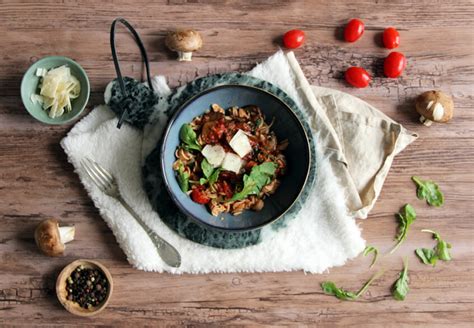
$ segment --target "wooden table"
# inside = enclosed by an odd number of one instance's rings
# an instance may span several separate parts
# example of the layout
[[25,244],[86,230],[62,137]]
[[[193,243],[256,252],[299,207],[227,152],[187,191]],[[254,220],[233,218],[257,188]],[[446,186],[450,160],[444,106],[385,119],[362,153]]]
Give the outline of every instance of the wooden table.
[[[474,199],[473,48],[473,2],[448,0],[435,3],[416,1],[384,4],[377,1],[231,1],[169,0],[150,3],[139,1],[68,1],[39,4],[35,1],[18,3],[7,1],[0,3],[0,312],[0,325],[38,325],[95,324],[116,326],[135,325],[284,325],[341,325],[384,326],[415,325],[445,327],[449,325],[466,326],[473,321],[473,253]],[[371,258],[360,257],[324,275],[306,275],[302,272],[282,273],[187,275],[147,273],[131,269],[112,234],[87,196],[58,143],[72,126],[48,126],[35,121],[23,108],[20,98],[20,79],[30,64],[46,55],[64,55],[77,60],[89,74],[92,92],[88,110],[101,103],[104,86],[115,76],[108,41],[111,20],[123,15],[140,31],[149,53],[153,73],[167,75],[170,85],[176,86],[200,76],[232,70],[245,71],[277,50],[282,33],[291,28],[303,28],[307,35],[306,45],[295,52],[309,81],[314,84],[338,89],[359,96],[420,135],[419,139],[396,158],[380,198],[368,219],[359,222],[365,239],[385,253],[391,246],[398,226],[394,214],[407,201],[417,206],[418,218],[407,240],[395,255],[383,257],[378,264],[387,271],[358,302],[343,302],[322,293],[319,283],[329,279],[350,290],[355,290],[376,271],[367,269]],[[115,292],[107,310],[93,319],[76,318],[63,310],[54,293],[55,278],[62,267],[76,258],[95,258],[110,268],[115,280]],[[48,258],[37,252],[32,231],[40,221],[51,216],[77,226],[77,240],[69,245],[65,257]],[[436,88],[452,93],[455,103],[455,117],[451,123],[424,127],[417,122],[413,100],[420,92]],[[165,49],[163,40],[167,30],[179,26],[194,27],[202,32],[206,44],[189,63],[180,63]],[[386,26],[396,26],[402,34],[400,50],[408,57],[408,66],[401,79],[382,78],[382,60],[389,52],[380,46],[380,34]],[[423,227],[438,230],[453,246],[453,262],[438,264],[434,269],[416,260],[413,249],[434,244],[429,235],[419,232]],[[446,204],[441,208],[431,208],[416,199],[410,176],[416,174],[437,180],[446,196]],[[139,76],[141,69],[139,53],[127,33],[120,29],[118,47],[125,74]],[[350,88],[342,81],[343,71],[350,65],[362,65],[375,76],[370,87],[362,90]],[[392,300],[390,288],[401,269],[403,255],[409,256],[411,290],[405,302]],[[367,25],[364,37],[353,45],[338,40],[342,25],[353,17],[361,17]]]

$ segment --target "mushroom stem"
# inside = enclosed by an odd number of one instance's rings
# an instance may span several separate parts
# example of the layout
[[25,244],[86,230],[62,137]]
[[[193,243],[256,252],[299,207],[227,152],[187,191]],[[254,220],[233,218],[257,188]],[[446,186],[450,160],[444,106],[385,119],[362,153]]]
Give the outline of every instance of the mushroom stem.
[[420,117],[420,122],[424,124],[426,126],[431,126],[433,122],[433,121],[430,120],[423,116]]
[[181,61],[192,61],[192,52],[186,52],[178,51],[178,60]]
[[63,244],[65,244],[73,240],[74,240],[75,231],[75,227],[73,226],[63,226],[65,227],[60,227],[58,228],[59,230],[60,239]]

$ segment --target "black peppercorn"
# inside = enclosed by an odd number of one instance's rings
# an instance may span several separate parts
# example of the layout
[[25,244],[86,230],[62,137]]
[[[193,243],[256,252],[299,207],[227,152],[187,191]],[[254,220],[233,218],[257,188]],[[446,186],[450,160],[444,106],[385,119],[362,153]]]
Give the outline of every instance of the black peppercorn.
[[81,307],[89,309],[102,303],[105,299],[107,295],[107,289],[108,283],[105,276],[102,271],[81,266],[75,270],[67,280],[67,300],[77,302]]

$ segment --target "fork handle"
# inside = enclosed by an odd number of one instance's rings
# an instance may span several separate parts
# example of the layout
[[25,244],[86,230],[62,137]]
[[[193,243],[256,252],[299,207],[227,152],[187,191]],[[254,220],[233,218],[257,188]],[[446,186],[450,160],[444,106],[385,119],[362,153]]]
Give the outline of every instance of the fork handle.
[[179,267],[181,263],[181,257],[177,250],[170,244],[153,231],[148,226],[138,215],[127,203],[121,196],[118,196],[117,199],[123,206],[136,220],[150,237],[158,253],[165,263],[172,267]]

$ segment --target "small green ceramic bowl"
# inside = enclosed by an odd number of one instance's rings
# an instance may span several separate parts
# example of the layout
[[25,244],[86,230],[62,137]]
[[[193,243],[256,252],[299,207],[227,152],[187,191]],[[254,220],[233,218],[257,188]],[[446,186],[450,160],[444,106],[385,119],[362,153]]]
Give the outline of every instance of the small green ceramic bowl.
[[[31,65],[24,75],[21,84],[21,95],[22,101],[29,114],[39,121],[48,124],[58,125],[70,122],[79,116],[86,106],[89,98],[90,90],[90,85],[89,80],[85,71],[78,63],[69,58],[60,56],[49,56],[41,59]],[[33,103],[30,96],[35,93],[39,94],[38,86],[40,78],[36,76],[36,72],[37,68],[42,68],[49,69],[58,67],[66,64],[71,69],[71,74],[79,80],[81,87],[80,94],[78,98],[72,100],[72,110],[56,118],[50,118],[48,115],[48,111],[43,110],[42,105],[38,103]]]

